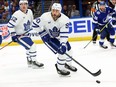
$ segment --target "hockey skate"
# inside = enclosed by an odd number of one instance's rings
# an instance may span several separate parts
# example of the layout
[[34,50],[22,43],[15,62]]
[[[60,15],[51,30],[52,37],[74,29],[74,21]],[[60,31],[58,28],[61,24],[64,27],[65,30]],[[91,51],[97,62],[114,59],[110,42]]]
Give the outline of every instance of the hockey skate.
[[43,68],[44,64],[42,63],[40,63],[36,61],[32,61],[32,68],[34,69],[39,68]]
[[116,48],[116,45],[114,43],[110,43],[111,47],[112,48]]
[[43,68],[44,64],[42,63],[38,63],[40,62],[29,60],[27,57],[27,61],[28,67],[32,67],[33,69],[42,68]]
[[96,41],[93,41],[93,44],[96,44]]
[[101,45],[99,46],[102,48],[107,49],[108,47],[109,46]]
[[77,68],[71,65],[69,65],[65,63],[65,68],[66,68],[74,72],[78,71],[77,70]]
[[63,75],[61,76],[66,76],[70,75],[70,72],[65,69],[63,70],[58,69],[57,64],[55,64],[56,69],[58,74]]

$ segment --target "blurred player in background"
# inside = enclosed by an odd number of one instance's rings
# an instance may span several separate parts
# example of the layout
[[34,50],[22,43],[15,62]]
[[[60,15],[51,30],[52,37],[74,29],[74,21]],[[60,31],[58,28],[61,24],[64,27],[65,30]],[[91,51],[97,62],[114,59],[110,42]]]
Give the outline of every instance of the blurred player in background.
[[0,29],[0,46],[2,42],[2,31]]
[[77,68],[73,66],[72,65],[72,59],[65,55],[65,53],[67,53],[72,56],[71,47],[70,43],[68,41],[69,24],[69,18],[65,15],[61,13],[62,8],[60,3],[55,3],[52,5],[51,12],[47,12],[41,15],[41,17],[36,18],[33,23],[33,28],[38,32],[39,32],[40,35],[43,41],[48,48],[52,50],[55,54],[58,53],[57,62],[55,65],[57,70],[58,74],[66,76],[70,74],[70,71],[67,70],[70,70],[76,72],[77,70]]
[[[110,7],[116,11],[116,0],[110,0],[109,5]],[[115,15],[116,14],[112,15],[112,17],[115,23],[116,18]],[[115,26],[116,24],[116,23],[114,24]]]
[[109,0],[109,6],[113,9],[115,10],[116,6],[115,7],[116,3],[116,0]]
[[[31,29],[32,24],[33,20],[33,14],[31,10],[29,9],[28,8],[28,1],[26,0],[20,0],[19,3],[19,5],[20,9],[13,14],[11,19],[10,20],[8,24],[8,28],[11,34],[12,40],[14,42],[16,42],[21,45],[26,49],[26,53],[28,65],[30,68],[32,65],[32,68],[39,68],[43,66],[44,64],[37,62],[36,57],[37,55],[36,46],[32,40],[28,35],[28,31],[32,30]],[[27,32],[26,34],[24,33]]]
[[[93,19],[94,21],[93,22],[95,25],[96,31],[97,29],[97,33],[100,33],[100,39],[99,44],[102,48],[107,49],[108,47],[104,45],[104,40],[108,33],[110,36],[110,37],[109,41],[111,45],[112,46],[116,47],[115,43],[114,45],[115,39],[115,31],[112,25],[115,21],[116,22],[115,20],[114,22],[111,18],[110,20],[109,14],[110,16],[111,14],[114,15],[112,14],[116,15],[115,9],[114,11],[112,8],[108,7],[107,8],[104,1],[100,1],[99,7],[99,11],[98,9],[94,14]],[[103,29],[101,28],[105,27],[103,26],[107,24],[107,26]],[[113,21],[110,21],[111,20]]]
[[[116,0],[110,0],[109,6],[116,11]],[[116,13],[112,15],[113,22],[112,23],[113,26],[116,25]]]
[[[98,9],[99,11],[99,5],[100,1],[105,1],[103,0],[98,0],[94,2],[91,8],[91,15],[93,19],[93,15]],[[94,23],[93,25],[93,33],[92,38],[94,45],[96,43],[97,37],[98,36]],[[107,39],[109,42],[109,35],[108,33],[106,37]]]

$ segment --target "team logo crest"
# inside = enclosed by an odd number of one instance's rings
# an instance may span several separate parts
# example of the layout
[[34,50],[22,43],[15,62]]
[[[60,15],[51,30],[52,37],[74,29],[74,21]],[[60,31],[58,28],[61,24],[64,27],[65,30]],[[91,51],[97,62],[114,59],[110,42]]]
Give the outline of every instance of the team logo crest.
[[55,26],[54,25],[53,29],[49,29],[50,33],[53,37],[58,37],[60,33],[60,30]]

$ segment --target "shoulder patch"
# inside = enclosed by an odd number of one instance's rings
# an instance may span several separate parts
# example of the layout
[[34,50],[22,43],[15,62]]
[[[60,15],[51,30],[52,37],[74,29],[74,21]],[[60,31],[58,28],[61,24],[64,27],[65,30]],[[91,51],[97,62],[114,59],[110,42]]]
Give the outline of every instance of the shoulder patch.
[[96,15],[100,15],[100,12],[99,11],[95,12],[98,14]]

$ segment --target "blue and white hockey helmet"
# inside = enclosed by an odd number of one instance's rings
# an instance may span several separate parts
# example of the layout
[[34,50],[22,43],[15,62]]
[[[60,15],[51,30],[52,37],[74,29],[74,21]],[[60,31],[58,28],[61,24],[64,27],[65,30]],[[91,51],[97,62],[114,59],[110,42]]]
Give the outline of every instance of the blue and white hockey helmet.
[[60,3],[55,3],[53,4],[51,9],[55,9],[60,11],[61,13],[62,7]]
[[20,0],[19,3],[19,4],[26,3],[28,4],[28,0]]

